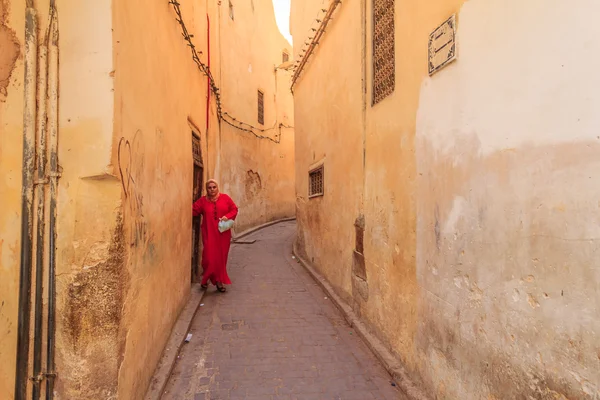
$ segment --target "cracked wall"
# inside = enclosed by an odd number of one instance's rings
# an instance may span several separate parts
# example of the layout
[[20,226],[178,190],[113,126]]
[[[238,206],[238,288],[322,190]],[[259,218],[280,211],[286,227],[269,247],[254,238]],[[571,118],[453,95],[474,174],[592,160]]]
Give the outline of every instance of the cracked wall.
[[[168,0],[150,7],[143,1],[115,2],[111,0],[88,2],[57,0],[60,34],[59,160],[62,174],[59,180],[57,258],[57,399],[142,399],[175,322],[190,293],[192,170],[192,128],[200,135],[205,177],[216,176],[242,209],[236,229],[240,231],[279,218],[293,216],[293,128],[283,128],[281,144],[266,143],[246,134],[219,126],[213,99],[207,110],[207,81],[192,59]],[[0,0],[0,196],[2,204],[0,223],[0,398],[11,400],[14,386],[19,254],[23,79],[22,50],[25,4]],[[239,14],[233,34],[224,37],[239,53],[224,45],[223,68],[233,67],[221,77],[218,4],[181,1],[184,18],[205,63],[208,57],[207,14],[211,19],[211,57],[217,84],[228,88],[226,109],[249,121],[256,117],[256,87],[265,90],[265,119],[293,127],[293,109],[287,69],[273,70],[281,64],[281,51],[288,46],[277,30],[270,0],[255,2],[252,17]],[[235,39],[240,37],[251,38],[257,44],[262,34],[272,40],[264,55],[255,55]],[[241,79],[232,59],[243,53],[254,67],[254,73]],[[45,31],[49,0],[35,1],[41,33]],[[248,32],[260,19],[261,29],[249,36]],[[248,83],[239,93],[234,90],[241,81]],[[153,21],[154,30],[147,31],[148,20]]]
[[2,54],[0,54],[0,102],[5,102],[8,95],[8,88],[11,81],[11,77],[15,68],[21,52],[21,46],[16,34],[9,24],[9,20],[10,4],[8,0],[0,1],[0,47],[2,50]]
[[[296,130],[296,201],[299,249],[309,261],[313,262],[347,302],[353,304],[353,290],[366,296],[364,280],[356,279],[352,267],[356,257],[360,269],[364,257],[354,255],[356,244],[356,219],[361,213],[364,171],[363,164],[363,137],[364,117],[361,111],[361,28],[358,22],[349,29],[343,29],[339,24],[331,23],[327,31],[294,87]],[[329,0],[291,1],[292,18],[290,25],[295,44],[294,53],[297,56],[317,25],[314,20],[320,9],[327,9]],[[324,166],[324,196],[309,198],[309,172],[320,165]],[[336,21],[360,21],[361,15],[359,1],[341,5],[336,12]],[[372,254],[364,248],[364,253],[367,258]],[[357,295],[357,301],[362,301],[363,296]]]
[[[118,396],[124,399],[140,398],[144,395],[172,328],[189,297],[190,290],[193,170],[192,159],[192,128],[199,134],[204,166],[204,183],[209,177],[219,180],[222,192],[229,194],[241,209],[235,228],[237,233],[278,218],[293,216],[293,183],[289,182],[293,169],[293,130],[283,130],[281,144],[275,144],[219,122],[213,92],[207,109],[207,78],[194,62],[175,19],[176,15],[168,1],[163,1],[150,8],[144,0],[132,0],[127,2],[113,2],[114,95],[115,111],[112,157],[113,172],[120,180],[124,227],[128,250],[127,269],[131,283],[124,299],[121,332],[123,343],[122,361],[118,376]],[[257,87],[265,91],[265,120],[271,123],[275,120],[293,126],[291,95],[286,85],[287,71],[274,72],[274,67],[280,64],[283,39],[277,29],[270,0],[254,1],[254,10],[241,2],[236,3],[235,21],[230,21],[226,3],[180,1],[182,15],[203,63],[211,65],[211,70],[221,94],[223,109],[239,119],[256,125]],[[208,16],[210,20],[210,54],[208,50]],[[146,30],[148,21],[154,21],[154,30]],[[278,130],[264,134],[274,137]]]
[[[206,132],[206,77],[198,70],[181,35],[181,28],[175,20],[176,15],[168,1],[159,1],[150,6],[143,0],[112,2],[113,29],[112,46],[114,62],[111,74],[114,85],[114,130],[111,139],[111,171],[118,178],[119,194],[123,212],[124,239],[127,255],[124,267],[130,283],[123,298],[121,322],[119,328],[120,349],[118,370],[114,380],[118,399],[138,399],[143,398],[179,314],[188,301],[191,285],[193,162],[192,130],[199,134],[205,175],[214,170],[216,125]],[[206,14],[214,12],[206,4],[187,0],[180,2],[184,20],[199,50],[205,49],[206,40]],[[148,21],[152,21],[153,29],[147,30]],[[199,56],[206,62],[206,51]]]
[[[478,398],[475,393],[495,398],[600,399],[600,364],[598,339],[600,306],[597,284],[600,280],[596,254],[600,246],[600,202],[600,138],[598,134],[600,97],[597,93],[600,42],[596,39],[600,32],[590,10],[600,8],[591,0],[575,7],[567,1],[555,1],[550,8],[538,2],[496,1],[468,1],[460,11],[458,28],[459,61],[422,83],[417,128],[418,197],[417,258],[418,281],[422,289],[418,313],[427,319],[417,332],[423,362],[434,367],[424,374],[428,383],[443,390],[448,398]],[[439,226],[437,239],[432,227]]]
[[[92,328],[97,321],[105,321],[103,311],[116,317],[114,310],[120,309],[122,288],[114,279],[104,281],[109,271],[122,270],[119,261],[108,256],[119,210],[119,187],[117,179],[107,174],[112,134],[112,85],[109,74],[112,68],[110,1],[96,2],[92,5],[67,0],[57,1],[60,17],[60,35],[59,160],[62,171],[58,192],[57,283],[57,331],[56,363],[59,373],[56,385],[58,398],[85,398],[86,389],[92,398],[111,398],[114,392],[107,383],[108,377],[116,375],[118,361],[107,361],[106,354],[118,354],[118,335],[114,328],[116,320],[97,329]],[[0,5],[0,44],[2,51],[0,62],[0,120],[2,133],[0,137],[0,196],[2,200],[0,254],[0,361],[0,397],[9,399],[13,397],[20,248],[20,205],[23,121],[23,45],[25,3],[2,1]],[[41,41],[47,25],[49,1],[35,1]],[[97,302],[104,295],[112,297],[105,307]],[[97,365],[102,365],[102,374],[94,375]],[[21,47],[17,50],[13,45],[15,37]]]
[[[124,296],[128,285],[127,272],[124,268],[126,255],[123,240],[122,214],[119,181],[110,171],[114,105],[113,94],[114,86],[110,73],[113,69],[111,0],[104,0],[92,3],[58,1],[60,67],[59,72],[59,162],[62,172],[58,187],[57,270],[56,394],[59,399],[75,398],[82,399],[104,398],[113,400],[117,394],[114,378],[118,373],[122,348],[120,324]],[[49,3],[39,1],[35,4],[42,19]]]

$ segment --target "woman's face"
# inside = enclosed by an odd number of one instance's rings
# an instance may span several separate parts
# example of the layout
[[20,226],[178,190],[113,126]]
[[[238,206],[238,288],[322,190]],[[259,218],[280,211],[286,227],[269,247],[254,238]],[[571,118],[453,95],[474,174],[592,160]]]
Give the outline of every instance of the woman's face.
[[207,192],[209,197],[213,197],[217,195],[218,193],[218,188],[216,183],[212,182],[209,182],[207,186]]

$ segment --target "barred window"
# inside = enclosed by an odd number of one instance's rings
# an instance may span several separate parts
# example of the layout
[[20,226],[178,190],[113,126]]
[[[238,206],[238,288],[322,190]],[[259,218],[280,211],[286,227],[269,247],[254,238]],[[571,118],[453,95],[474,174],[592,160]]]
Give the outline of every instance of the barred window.
[[309,172],[309,198],[320,196],[324,196],[324,168],[325,167],[321,166]]
[[282,56],[282,62],[285,63],[289,61],[289,55],[287,51],[283,51]]
[[376,104],[391,94],[395,88],[395,23],[394,19],[395,15],[395,0],[373,0],[373,86],[372,105]]
[[258,93],[258,120],[259,124],[264,125],[264,94],[263,92],[259,90]]

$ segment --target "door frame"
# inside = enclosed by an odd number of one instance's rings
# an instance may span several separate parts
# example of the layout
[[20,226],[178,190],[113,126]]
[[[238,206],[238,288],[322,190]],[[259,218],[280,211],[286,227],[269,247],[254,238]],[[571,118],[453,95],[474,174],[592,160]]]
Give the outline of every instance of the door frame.
[[[201,197],[203,193],[204,177],[204,166],[202,154],[201,138],[200,131],[190,122],[192,137],[192,189],[192,201],[194,202]],[[201,229],[201,217],[192,217],[192,245],[190,265],[191,269],[191,284],[196,283],[200,281],[202,275],[200,271],[201,265],[202,244]]]

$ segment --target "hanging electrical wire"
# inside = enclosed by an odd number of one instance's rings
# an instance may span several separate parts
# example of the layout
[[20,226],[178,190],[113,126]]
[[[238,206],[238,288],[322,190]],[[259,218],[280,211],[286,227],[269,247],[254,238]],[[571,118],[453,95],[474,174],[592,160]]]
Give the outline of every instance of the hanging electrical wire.
[[303,55],[307,50],[311,40],[312,40],[319,26],[323,19],[323,17],[326,13],[328,9],[319,9],[315,18],[312,22],[308,30],[308,34],[306,35],[307,39],[303,43],[302,47],[299,48],[295,58],[295,61],[293,65],[294,72],[298,66]]
[[223,118],[223,122],[239,130],[244,131],[251,133],[256,137],[260,139],[265,139],[273,142],[279,144],[281,141],[281,136],[282,134],[281,129],[284,128],[293,128],[293,127],[280,123],[276,126],[268,129],[260,130],[263,132],[270,131],[278,128],[278,132],[275,136],[275,138],[258,134],[250,128],[245,128],[242,126],[247,124],[238,121],[237,124],[235,122],[231,122]]
[[[208,66],[202,62],[199,56],[202,52],[197,50],[192,40],[194,35],[190,34],[183,20],[180,4],[177,0],[169,0],[169,4],[171,4],[176,14],[176,20],[181,27],[183,37],[191,51],[192,58],[202,73],[209,78],[209,83],[211,91],[214,95],[217,109],[217,116],[219,120],[224,122],[235,129],[253,134],[256,138],[268,140],[275,143],[280,143],[281,139],[281,128],[294,128],[291,126],[276,122],[274,127],[265,129],[256,127],[252,125],[237,119],[223,110],[222,105],[221,92]],[[261,134],[278,128],[278,133],[275,138]]]
[[316,17],[318,18],[314,21],[319,23],[319,27],[314,30],[314,35],[310,36],[305,42],[306,48],[301,50],[302,53],[297,60],[297,64],[292,77],[291,88],[293,93],[293,87],[304,68],[308,60],[321,39],[329,22],[331,21],[333,13],[341,2],[341,0],[333,0],[328,9],[321,9],[321,13],[325,13],[322,18]]

